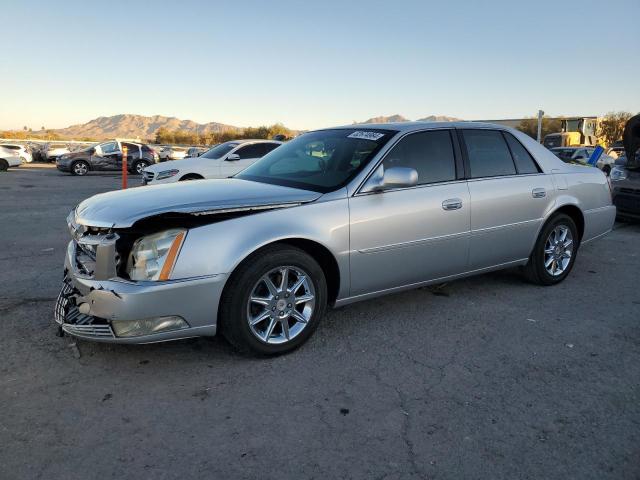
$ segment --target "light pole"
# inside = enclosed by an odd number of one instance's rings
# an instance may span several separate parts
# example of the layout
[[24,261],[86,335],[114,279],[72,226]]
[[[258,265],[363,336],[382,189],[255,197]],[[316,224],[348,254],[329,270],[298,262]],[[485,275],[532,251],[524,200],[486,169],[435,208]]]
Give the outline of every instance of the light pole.
[[544,114],[544,111],[540,110],[538,112],[537,134],[537,140],[540,144],[542,140],[541,136],[542,132],[542,122]]

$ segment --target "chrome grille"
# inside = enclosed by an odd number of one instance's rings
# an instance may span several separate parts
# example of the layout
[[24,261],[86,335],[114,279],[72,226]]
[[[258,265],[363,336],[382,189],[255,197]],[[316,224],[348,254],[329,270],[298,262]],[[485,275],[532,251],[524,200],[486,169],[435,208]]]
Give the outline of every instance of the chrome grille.
[[114,338],[115,336],[110,326],[105,320],[81,313],[77,308],[75,300],[76,291],[67,281],[63,281],[63,286],[57,299],[54,310],[54,319],[62,328],[66,332],[72,335],[97,338]]
[[66,324],[66,323],[62,325],[62,329],[69,334],[86,337],[110,338],[114,338],[115,336],[110,326],[105,324],[101,325],[82,325]]
[[147,170],[143,171],[143,177],[146,182],[152,181],[155,176],[154,172],[146,171]]

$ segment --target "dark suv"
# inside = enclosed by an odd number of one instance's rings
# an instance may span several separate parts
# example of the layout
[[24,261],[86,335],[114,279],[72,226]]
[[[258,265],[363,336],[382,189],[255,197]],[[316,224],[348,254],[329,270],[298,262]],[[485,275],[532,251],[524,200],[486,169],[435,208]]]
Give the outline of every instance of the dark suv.
[[127,165],[129,173],[141,174],[144,168],[155,163],[158,155],[146,145],[129,142],[122,142],[118,140],[112,140],[78,151],[61,155],[56,162],[58,170],[81,176],[92,170],[99,171],[114,171],[122,169],[123,147],[127,147]]

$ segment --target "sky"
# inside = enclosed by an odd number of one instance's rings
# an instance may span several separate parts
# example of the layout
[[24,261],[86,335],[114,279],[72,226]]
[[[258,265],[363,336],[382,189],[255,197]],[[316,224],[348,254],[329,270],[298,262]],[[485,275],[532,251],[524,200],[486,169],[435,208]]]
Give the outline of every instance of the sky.
[[413,120],[433,114],[472,119],[518,118],[536,115],[539,108],[551,115],[591,115],[620,110],[640,112],[639,0],[577,1],[434,1],[424,0],[190,1],[44,1],[0,0],[3,18],[0,72],[0,129],[31,127],[61,128],[98,117],[124,113],[173,116],[198,122],[215,121],[243,127],[280,122],[293,129],[310,129],[346,124],[380,115],[401,114]]

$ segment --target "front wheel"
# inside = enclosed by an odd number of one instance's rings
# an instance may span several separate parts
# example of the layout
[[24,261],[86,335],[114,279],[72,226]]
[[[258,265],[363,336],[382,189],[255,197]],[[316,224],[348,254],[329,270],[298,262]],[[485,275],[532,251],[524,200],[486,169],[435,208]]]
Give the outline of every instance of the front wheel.
[[244,261],[231,276],[225,288],[221,301],[219,322],[221,332],[230,343],[240,350],[262,355],[275,355],[288,352],[300,346],[313,334],[326,310],[327,300],[327,291],[326,280],[322,269],[314,259],[302,250],[287,245],[278,245],[264,248]]
[[528,262],[524,269],[527,279],[534,283],[545,286],[557,284],[567,277],[574,265],[579,246],[579,237],[575,223],[572,218],[564,214],[556,214],[547,222],[540,233]]
[[87,174],[89,170],[89,166],[87,162],[82,160],[73,163],[70,170],[73,175],[82,176],[86,175]]
[[142,175],[144,169],[150,165],[148,162],[144,161],[139,161],[135,162],[132,169],[134,173],[138,175]]

